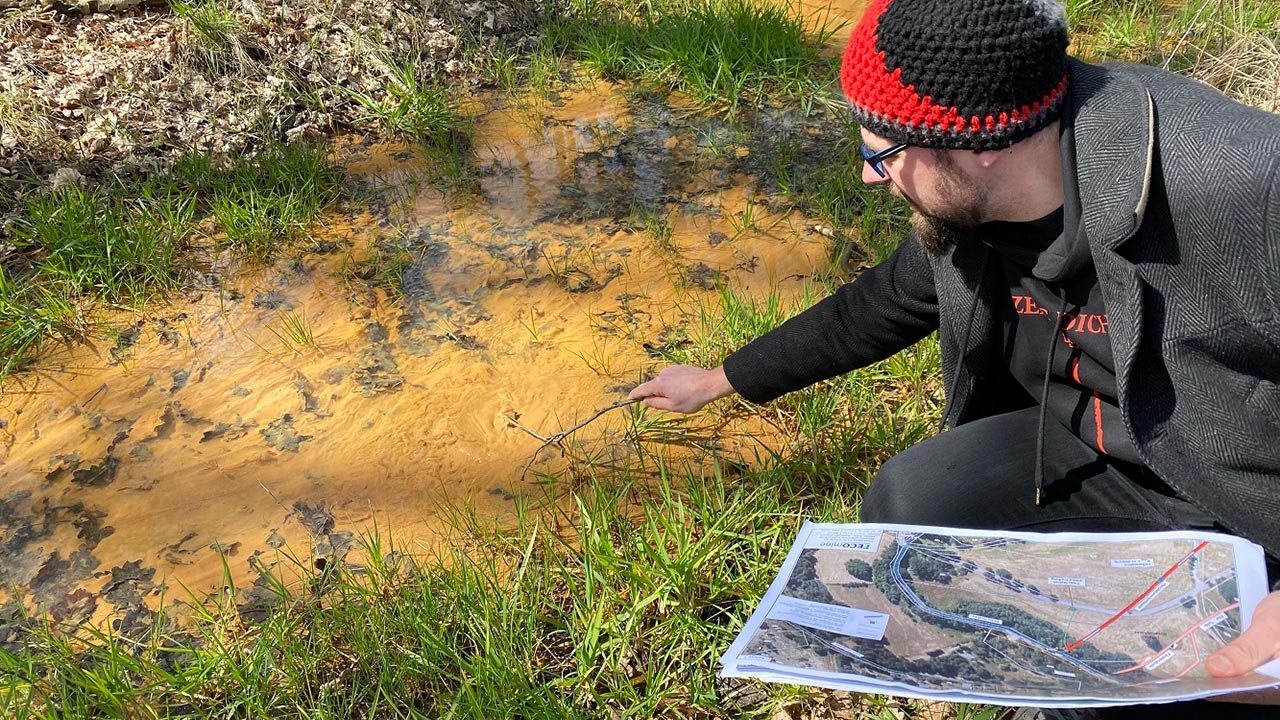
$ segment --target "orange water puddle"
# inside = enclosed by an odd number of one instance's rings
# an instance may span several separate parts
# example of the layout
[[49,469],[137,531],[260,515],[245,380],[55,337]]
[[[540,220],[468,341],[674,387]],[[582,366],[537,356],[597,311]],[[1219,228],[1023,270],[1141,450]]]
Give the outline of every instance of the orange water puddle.
[[829,49],[842,51],[854,27],[861,18],[870,0],[796,0],[796,6],[803,17],[808,19],[813,29],[825,28],[832,33],[826,44]]
[[[224,584],[224,568],[242,589],[281,556],[340,558],[375,526],[409,552],[431,547],[446,530],[449,509],[468,504],[484,517],[508,518],[520,497],[540,494],[537,474],[565,467],[554,449],[542,451],[527,477],[521,473],[542,443],[532,433],[551,437],[619,399],[645,374],[665,364],[648,350],[696,330],[700,307],[715,308],[719,284],[759,298],[774,288],[791,298],[830,264],[828,242],[796,211],[768,204],[748,169],[758,148],[678,103],[645,99],[605,85],[567,92],[537,113],[510,107],[481,116],[474,149],[479,173],[468,195],[444,194],[417,181],[431,160],[410,148],[345,144],[338,151],[351,182],[375,194],[374,209],[334,213],[313,230],[315,248],[268,268],[237,272],[214,287],[156,308],[119,338],[65,350],[5,387],[0,407],[0,529],[5,597],[69,621],[143,616],[164,590],[168,599],[213,592]],[[605,463],[635,459],[624,409],[602,416],[571,436],[580,452]],[[352,277],[379,268],[366,262],[376,247],[404,249],[402,298]],[[751,457],[769,430],[741,425],[718,429],[718,453]]]

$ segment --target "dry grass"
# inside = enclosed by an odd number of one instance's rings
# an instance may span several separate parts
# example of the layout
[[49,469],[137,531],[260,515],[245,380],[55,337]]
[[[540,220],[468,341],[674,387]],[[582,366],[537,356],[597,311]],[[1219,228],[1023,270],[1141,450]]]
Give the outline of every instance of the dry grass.
[[1218,51],[1207,47],[1198,49],[1198,57],[1189,74],[1246,104],[1271,112],[1280,112],[1280,27],[1273,33],[1244,31],[1219,24],[1218,28],[1227,40]]

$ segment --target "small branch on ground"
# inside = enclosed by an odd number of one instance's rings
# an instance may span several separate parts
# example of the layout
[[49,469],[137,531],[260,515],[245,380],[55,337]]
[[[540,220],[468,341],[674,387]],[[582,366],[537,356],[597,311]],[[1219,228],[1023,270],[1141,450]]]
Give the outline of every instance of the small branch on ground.
[[510,416],[504,414],[504,418],[514,426],[543,442],[533,453],[531,457],[522,470],[519,478],[523,481],[532,465],[536,460],[541,451],[548,446],[554,444],[560,447],[562,452],[566,451],[561,442],[570,435],[598,418],[609,411],[639,402],[641,398],[617,401],[599,410],[586,419],[567,429],[549,437],[545,437],[520,423]]

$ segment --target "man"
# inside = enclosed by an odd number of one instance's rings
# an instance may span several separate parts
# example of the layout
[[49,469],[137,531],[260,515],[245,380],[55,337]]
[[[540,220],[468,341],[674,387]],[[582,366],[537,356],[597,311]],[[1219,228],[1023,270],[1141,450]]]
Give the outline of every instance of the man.
[[[937,330],[947,399],[942,432],[885,463],[863,498],[862,520],[1044,531],[1216,529],[1247,537],[1265,547],[1270,564],[1280,558],[1280,117],[1234,103],[1206,86],[1154,68],[1130,65],[1093,66],[1068,58],[1064,11],[1052,0],[874,0],[850,38],[840,78],[862,132],[865,183],[887,185],[912,207],[913,235],[890,258],[813,307],[727,357],[718,369],[671,366],[630,393],[655,408],[689,413],[734,391],[757,403],[884,358]],[[1249,631],[1207,661],[1215,675],[1239,675],[1280,654],[1280,592],[1261,605]],[[1118,709],[1116,717],[1275,714],[1274,708],[1189,703]]]

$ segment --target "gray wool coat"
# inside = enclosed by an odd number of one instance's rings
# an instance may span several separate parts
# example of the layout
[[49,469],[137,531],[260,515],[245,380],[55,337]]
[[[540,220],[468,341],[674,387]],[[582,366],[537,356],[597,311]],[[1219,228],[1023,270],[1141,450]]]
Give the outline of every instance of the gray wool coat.
[[[1087,237],[1109,317],[1120,407],[1131,439],[1146,464],[1169,485],[1235,532],[1264,546],[1272,557],[1280,557],[1280,116],[1234,103],[1209,87],[1159,69],[1133,65],[1094,66],[1074,61],[1071,66],[1074,149],[1082,230]],[[1002,332],[992,302],[1008,302],[1008,297],[975,288],[972,271],[987,247],[963,249],[933,261],[949,420],[958,423],[985,414],[977,398],[992,391],[982,380],[997,374],[989,366]]]
[[[1130,439],[1147,465],[1168,484],[1235,533],[1261,544],[1272,558],[1280,558],[1280,115],[1248,108],[1195,81],[1151,67],[1131,65],[1094,66],[1072,60],[1072,99],[1063,116],[1067,232],[1086,235],[1108,314],[1121,411]],[[804,312],[725,358],[724,369],[735,390],[756,403],[879,360],[938,330],[947,400],[944,425],[955,425],[1015,408],[1027,398],[1010,375],[1002,351],[1003,328],[996,310],[1010,303],[1008,286],[986,269],[993,251],[983,243],[962,243],[944,257],[927,257],[917,242],[907,241],[890,258]]]

